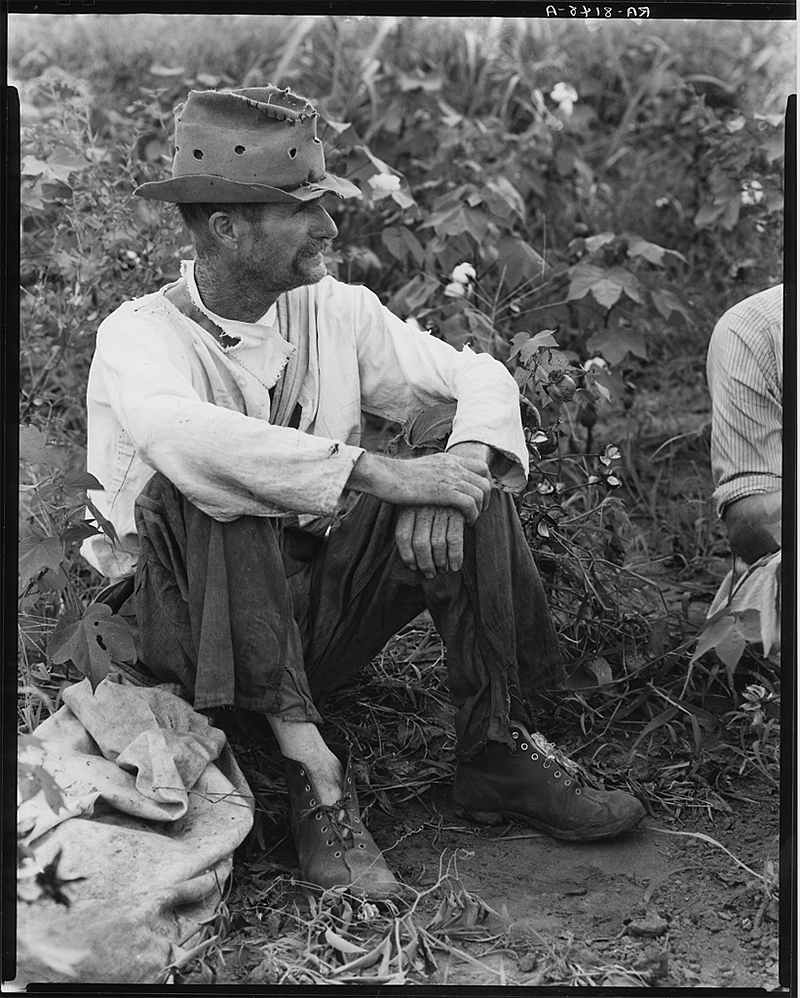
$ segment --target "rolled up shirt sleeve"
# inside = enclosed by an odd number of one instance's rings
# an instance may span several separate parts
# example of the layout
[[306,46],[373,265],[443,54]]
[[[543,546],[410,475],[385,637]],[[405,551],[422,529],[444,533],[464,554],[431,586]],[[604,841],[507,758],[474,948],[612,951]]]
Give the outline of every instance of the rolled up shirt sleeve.
[[318,437],[269,423],[203,399],[192,382],[189,365],[181,361],[181,344],[169,341],[152,325],[131,316],[126,334],[99,329],[95,361],[112,411],[144,464],[163,474],[198,507],[217,520],[228,521],[243,515],[278,515],[287,512],[333,515],[351,471],[364,449],[336,440]]
[[752,309],[736,306],[724,315],[716,325],[710,342],[707,360],[707,376],[712,399],[711,463],[715,486],[714,497],[720,517],[731,503],[750,495],[779,491],[782,486],[782,378],[776,352],[775,336],[765,335],[764,323],[759,324]]
[[383,306],[375,295],[358,287],[354,305],[363,409],[408,426],[424,408],[443,402],[457,402],[457,407],[448,447],[468,440],[486,444],[510,460],[510,466],[500,477],[501,484],[512,490],[520,490],[527,481],[529,459],[521,422],[518,386],[504,365],[487,354],[477,354],[466,346],[460,351],[438,339],[404,322]]

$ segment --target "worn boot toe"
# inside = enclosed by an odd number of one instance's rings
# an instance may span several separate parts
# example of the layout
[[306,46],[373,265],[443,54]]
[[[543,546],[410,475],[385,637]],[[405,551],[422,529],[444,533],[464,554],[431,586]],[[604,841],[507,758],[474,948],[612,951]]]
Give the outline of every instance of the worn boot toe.
[[343,798],[331,805],[322,805],[307,769],[298,762],[286,758],[285,765],[291,804],[291,828],[303,880],[322,889],[344,889],[365,898],[376,900],[392,898],[402,894],[402,887],[389,869],[380,850],[361,819],[350,759],[346,759]]
[[515,743],[514,750],[500,743],[491,743],[471,761],[457,765],[453,794],[456,813],[483,823],[496,824],[504,820],[514,820],[542,830],[555,838],[570,841],[589,841],[616,836],[635,827],[644,815],[644,807],[638,799],[624,791],[598,791],[582,785],[577,777],[576,768],[539,734],[530,735],[522,726],[513,726],[512,733]]

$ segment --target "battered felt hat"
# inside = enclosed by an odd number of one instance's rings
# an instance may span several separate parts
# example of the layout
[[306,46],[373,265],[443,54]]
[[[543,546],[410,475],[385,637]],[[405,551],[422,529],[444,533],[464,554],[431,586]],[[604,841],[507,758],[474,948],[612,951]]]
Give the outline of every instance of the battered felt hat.
[[273,86],[227,91],[190,91],[186,101],[175,108],[175,152],[171,179],[143,184],[133,192],[140,197],[176,203],[257,203],[261,202],[284,203],[310,200],[331,192],[343,198],[361,196],[358,186],[326,172],[322,142],[317,136],[318,111],[304,98]]

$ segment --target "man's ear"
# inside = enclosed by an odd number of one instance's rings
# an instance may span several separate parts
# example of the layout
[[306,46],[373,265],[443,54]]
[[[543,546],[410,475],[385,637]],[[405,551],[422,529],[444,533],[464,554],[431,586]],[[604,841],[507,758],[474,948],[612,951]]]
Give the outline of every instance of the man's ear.
[[217,211],[210,216],[207,223],[210,234],[216,244],[231,249],[236,249],[241,233],[237,221],[232,214],[224,211]]

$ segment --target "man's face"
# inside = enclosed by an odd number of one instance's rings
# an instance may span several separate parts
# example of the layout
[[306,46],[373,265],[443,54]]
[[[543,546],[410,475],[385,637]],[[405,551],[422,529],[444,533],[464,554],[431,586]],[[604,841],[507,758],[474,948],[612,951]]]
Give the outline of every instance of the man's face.
[[301,286],[316,283],[328,273],[322,256],[338,232],[336,225],[318,200],[293,204],[266,204],[259,220],[251,224],[241,244],[241,263],[244,273],[267,290],[282,292]]

